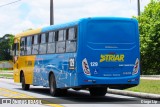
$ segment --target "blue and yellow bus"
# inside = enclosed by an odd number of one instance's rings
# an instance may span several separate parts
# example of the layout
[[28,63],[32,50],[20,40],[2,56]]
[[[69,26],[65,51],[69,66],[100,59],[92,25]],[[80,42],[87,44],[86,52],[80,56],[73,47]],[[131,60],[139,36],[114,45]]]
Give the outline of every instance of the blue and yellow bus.
[[138,23],[136,19],[130,18],[124,18],[102,17],[93,17],[89,18],[84,18],[77,21],[72,22],[64,24],[48,26],[41,29],[32,30],[21,33],[15,36],[13,48],[14,58],[14,81],[22,84],[22,88],[27,91],[31,86],[29,85],[38,86],[50,87],[50,92],[52,96],[60,95],[62,93],[67,92],[67,89],[71,88],[76,90],[85,89],[89,90],[91,96],[104,96],[107,92],[107,87],[112,88],[123,89],[135,86],[139,84],[140,72],[140,59],[139,38]]

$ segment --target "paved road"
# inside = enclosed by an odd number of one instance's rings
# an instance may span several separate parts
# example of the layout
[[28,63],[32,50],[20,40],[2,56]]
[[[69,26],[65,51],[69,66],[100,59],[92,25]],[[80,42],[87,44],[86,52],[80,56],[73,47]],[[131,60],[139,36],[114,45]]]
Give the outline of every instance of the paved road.
[[[104,97],[95,97],[97,98],[90,97],[88,92],[86,91],[78,91],[69,90],[68,94],[62,97],[51,97],[49,93],[49,89],[48,88],[38,87],[30,87],[32,88],[28,91],[23,91],[20,84],[13,83],[13,80],[9,79],[0,79],[0,98],[21,98],[19,99],[26,98],[40,98],[41,101],[46,103],[45,105],[37,104],[32,107],[36,107],[50,106],[55,107],[64,107],[62,106],[69,107],[83,107],[87,105],[87,106],[92,107],[102,107],[106,106],[119,107],[125,107],[123,106],[129,107],[127,106],[134,107],[149,107],[153,105],[140,104],[141,102],[146,103],[151,100],[149,100],[132,97],[118,95],[110,94],[106,94],[106,96]],[[12,107],[21,107],[22,105],[16,105],[12,105]],[[10,105],[5,105],[1,106],[0,104],[0,107],[7,107]],[[159,104],[157,104],[153,106],[155,107],[159,107]],[[23,105],[23,106],[23,107],[27,107],[30,105]],[[154,103],[153,101],[152,103]]]

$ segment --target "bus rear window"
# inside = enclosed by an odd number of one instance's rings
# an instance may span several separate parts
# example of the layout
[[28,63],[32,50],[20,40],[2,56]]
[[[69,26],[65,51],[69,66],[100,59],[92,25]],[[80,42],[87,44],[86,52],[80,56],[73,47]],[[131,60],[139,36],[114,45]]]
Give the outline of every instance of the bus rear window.
[[136,30],[135,32],[136,28],[134,27],[136,27],[134,23],[129,21],[92,21],[88,23],[87,30],[87,40],[88,42],[99,43],[131,43],[135,42]]

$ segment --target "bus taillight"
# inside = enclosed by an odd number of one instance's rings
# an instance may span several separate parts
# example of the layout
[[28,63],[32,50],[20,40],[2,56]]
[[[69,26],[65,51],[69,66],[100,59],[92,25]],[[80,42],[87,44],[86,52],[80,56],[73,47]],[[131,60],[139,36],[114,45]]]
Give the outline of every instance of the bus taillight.
[[91,75],[88,63],[86,58],[82,61],[82,65],[84,74],[89,75]]
[[134,66],[132,75],[134,75],[138,73],[139,67],[139,59],[137,58]]

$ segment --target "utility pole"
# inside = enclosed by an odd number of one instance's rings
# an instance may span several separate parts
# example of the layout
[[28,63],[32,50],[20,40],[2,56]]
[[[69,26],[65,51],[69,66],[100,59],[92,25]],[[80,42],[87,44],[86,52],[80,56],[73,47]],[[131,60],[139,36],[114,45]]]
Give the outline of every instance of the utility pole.
[[138,12],[138,16],[140,16],[140,0],[137,1]]
[[54,25],[54,7],[53,0],[50,0],[50,25]]

